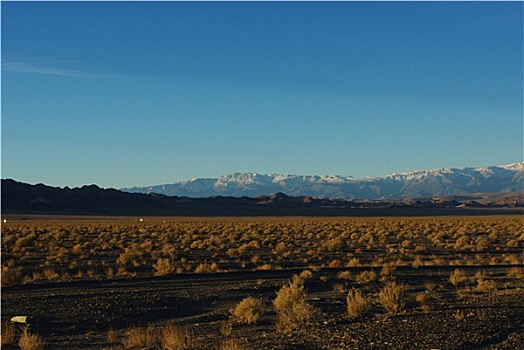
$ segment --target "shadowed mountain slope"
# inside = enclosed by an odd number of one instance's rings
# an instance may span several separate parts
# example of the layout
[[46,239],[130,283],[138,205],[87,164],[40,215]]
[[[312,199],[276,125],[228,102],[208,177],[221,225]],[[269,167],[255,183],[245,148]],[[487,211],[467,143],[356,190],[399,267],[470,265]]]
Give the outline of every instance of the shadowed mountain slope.
[[318,198],[308,196],[292,197],[282,193],[253,197],[234,197],[220,196],[204,198],[196,198],[122,192],[114,189],[102,189],[95,185],[91,185],[73,189],[52,187],[41,184],[31,185],[8,179],[2,181],[1,195],[2,203],[2,214],[46,214],[61,215],[166,216],[346,216],[448,215],[483,214],[523,214],[524,194],[482,194],[454,197],[407,198],[395,200],[350,200]]

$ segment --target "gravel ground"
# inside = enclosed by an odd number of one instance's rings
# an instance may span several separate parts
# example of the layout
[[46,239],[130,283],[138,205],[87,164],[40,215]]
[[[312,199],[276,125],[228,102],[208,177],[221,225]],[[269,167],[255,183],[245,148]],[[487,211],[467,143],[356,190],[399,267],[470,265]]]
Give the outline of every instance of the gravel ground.
[[[405,311],[390,316],[375,301],[371,311],[359,319],[350,320],[345,313],[345,294],[333,287],[339,282],[336,270],[317,271],[306,283],[310,303],[319,311],[310,323],[289,332],[276,332],[275,327],[275,314],[271,307],[277,291],[287,280],[300,271],[255,271],[199,275],[184,275],[150,279],[134,279],[30,285],[2,288],[2,321],[17,315],[27,315],[31,331],[40,334],[46,341],[45,349],[119,349],[118,341],[110,343],[107,338],[108,331],[113,330],[121,339],[130,326],[160,325],[170,320],[188,328],[193,336],[196,349],[217,349],[223,336],[220,331],[221,324],[230,320],[230,310],[241,300],[249,295],[263,299],[267,311],[257,325],[233,324],[232,337],[245,341],[246,349],[378,349],[524,349],[524,294],[521,280],[491,293],[475,293],[458,299],[453,286],[447,281],[451,268],[397,270],[397,280],[409,286],[409,298]],[[430,278],[436,287],[424,311],[413,297],[424,290],[423,283]],[[373,297],[384,283],[376,281],[365,284],[348,284],[346,288],[357,287]],[[18,349],[13,344],[4,349]]]

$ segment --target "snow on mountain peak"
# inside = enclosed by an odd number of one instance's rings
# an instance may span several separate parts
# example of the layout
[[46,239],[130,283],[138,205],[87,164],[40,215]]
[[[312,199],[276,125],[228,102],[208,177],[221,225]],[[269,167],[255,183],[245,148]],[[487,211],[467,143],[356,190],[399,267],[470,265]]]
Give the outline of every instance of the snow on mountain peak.
[[395,173],[382,177],[369,177],[358,179],[350,176],[336,175],[303,175],[281,174],[235,173],[214,178],[198,178],[172,184],[124,189],[123,191],[149,193],[154,192],[173,196],[204,197],[220,195],[227,196],[252,196],[268,195],[281,192],[291,196],[309,196],[329,198],[366,198],[370,199],[435,195],[451,195],[486,192],[521,192],[524,187],[524,177],[521,172],[524,171],[524,162],[520,162],[501,166],[470,168],[444,168]]
[[524,160],[523,162],[519,162],[506,165],[500,167],[507,170],[516,171],[524,171]]

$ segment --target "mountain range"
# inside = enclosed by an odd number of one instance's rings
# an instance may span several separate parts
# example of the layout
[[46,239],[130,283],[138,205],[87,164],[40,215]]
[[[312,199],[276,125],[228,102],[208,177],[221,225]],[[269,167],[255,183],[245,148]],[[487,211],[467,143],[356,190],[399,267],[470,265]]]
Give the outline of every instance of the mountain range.
[[393,174],[382,177],[355,178],[350,176],[332,175],[291,175],[247,173],[235,173],[215,178],[197,178],[175,183],[143,187],[121,188],[122,191],[133,193],[154,193],[169,196],[208,197],[218,196],[247,197],[255,197],[278,193],[283,193],[289,196],[309,196],[318,198],[347,199],[386,199],[416,197],[447,196],[456,196],[480,193],[524,193],[524,161],[507,165],[471,168],[451,168],[413,171]]
[[255,197],[234,197],[220,196],[201,198],[170,196],[153,193],[149,194],[124,192],[114,189],[104,189],[94,185],[88,185],[78,188],[52,187],[41,184],[32,185],[9,179],[1,179],[1,214],[15,215],[9,218],[18,218],[22,214],[57,215],[150,216],[389,216],[468,215],[522,215],[524,207],[524,193],[486,194],[423,198],[411,198],[384,200],[355,200],[318,198],[307,196],[293,197],[280,193]]

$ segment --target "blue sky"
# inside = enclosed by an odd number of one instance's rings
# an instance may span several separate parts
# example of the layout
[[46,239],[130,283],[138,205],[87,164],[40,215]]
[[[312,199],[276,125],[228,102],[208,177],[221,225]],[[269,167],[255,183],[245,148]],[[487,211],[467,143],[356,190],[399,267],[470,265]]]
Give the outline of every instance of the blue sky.
[[235,172],[351,175],[356,177],[380,176],[399,171],[452,167],[500,165],[523,160],[523,2],[220,2],[1,2],[2,23],[2,177],[27,182],[72,187],[95,183],[102,187],[122,187],[170,183],[197,177],[214,177]]

